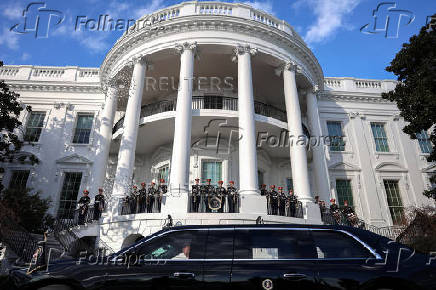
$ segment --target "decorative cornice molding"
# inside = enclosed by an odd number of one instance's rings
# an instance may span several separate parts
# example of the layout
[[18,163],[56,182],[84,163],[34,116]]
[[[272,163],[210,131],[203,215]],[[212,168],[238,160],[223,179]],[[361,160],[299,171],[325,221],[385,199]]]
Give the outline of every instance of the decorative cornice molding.
[[366,118],[365,114],[364,114],[360,112],[349,112],[348,115],[350,119],[358,118],[358,117],[362,119],[365,119]]
[[83,93],[103,93],[101,86],[97,84],[93,86],[87,85],[82,85],[78,84],[76,85],[54,84],[46,84],[24,83],[13,83],[7,82],[8,86],[13,90],[24,91],[28,91],[51,92],[60,92]]
[[103,80],[110,74],[112,76],[122,69],[124,64],[119,62],[124,55],[145,41],[150,41],[162,36],[186,32],[207,30],[226,31],[239,33],[243,33],[252,38],[254,32],[258,38],[266,40],[290,52],[288,48],[292,48],[292,54],[303,61],[301,64],[301,73],[313,84],[322,84],[323,78],[322,71],[316,58],[307,46],[298,37],[290,35],[280,30],[264,25],[259,26],[259,23],[247,22],[237,18],[232,19],[216,16],[208,15],[206,20],[200,15],[194,15],[172,20],[171,22],[160,23],[159,30],[142,30],[126,35],[119,39],[112,49],[108,53],[100,69],[100,75]]
[[390,101],[377,96],[352,95],[335,95],[325,91],[320,91],[318,94],[320,99],[328,100],[332,101],[353,102],[378,103],[392,103]]

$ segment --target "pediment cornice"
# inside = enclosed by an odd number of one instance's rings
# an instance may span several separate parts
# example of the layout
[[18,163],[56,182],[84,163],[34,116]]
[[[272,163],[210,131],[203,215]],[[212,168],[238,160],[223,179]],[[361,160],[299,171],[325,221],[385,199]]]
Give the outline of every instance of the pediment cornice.
[[92,161],[82,156],[75,153],[76,154],[69,155],[56,160],[56,163],[59,164],[92,164]]

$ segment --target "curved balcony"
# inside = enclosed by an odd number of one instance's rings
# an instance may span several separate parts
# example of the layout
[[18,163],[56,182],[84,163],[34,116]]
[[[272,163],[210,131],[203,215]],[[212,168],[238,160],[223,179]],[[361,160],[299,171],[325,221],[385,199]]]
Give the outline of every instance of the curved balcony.
[[[208,109],[234,111],[238,110],[238,98],[219,96],[194,96],[192,99],[192,110]],[[176,100],[166,100],[141,106],[140,118],[151,116],[160,113],[170,111],[175,111],[176,107]],[[255,114],[273,118],[283,122],[287,122],[286,112],[275,107],[261,102],[255,101],[254,104]],[[113,134],[123,127],[124,117],[123,117],[113,126]]]

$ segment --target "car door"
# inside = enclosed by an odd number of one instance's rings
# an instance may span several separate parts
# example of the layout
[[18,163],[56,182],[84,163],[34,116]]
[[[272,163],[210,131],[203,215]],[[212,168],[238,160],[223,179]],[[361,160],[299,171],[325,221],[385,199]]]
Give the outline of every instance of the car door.
[[128,253],[124,263],[113,267],[106,275],[106,289],[119,289],[123,290],[132,289],[197,289],[202,289],[202,267],[207,230],[193,230],[176,230],[167,232],[148,241],[144,242],[137,246]]
[[315,229],[311,231],[317,254],[316,273],[319,289],[358,289],[366,282],[387,275],[386,269],[383,262],[378,254],[366,244],[349,232],[342,230],[329,230]]
[[206,247],[206,253],[203,266],[204,287],[209,290],[216,289],[228,289],[230,286],[230,279],[233,254],[234,227],[227,228],[210,228],[208,232]]
[[304,289],[315,289],[314,273],[313,268],[315,261],[315,250],[308,231],[303,229],[269,228],[260,227],[258,228],[235,228],[235,244],[234,257],[232,268],[231,285],[232,289],[245,289],[249,290],[260,289],[291,289],[295,290]]

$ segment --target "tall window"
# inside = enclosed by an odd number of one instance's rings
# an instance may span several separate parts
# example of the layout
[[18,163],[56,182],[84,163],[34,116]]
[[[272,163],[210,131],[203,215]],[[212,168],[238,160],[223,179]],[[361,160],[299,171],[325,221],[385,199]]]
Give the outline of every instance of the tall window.
[[423,129],[420,133],[416,133],[416,136],[418,140],[420,148],[422,153],[431,153],[432,151],[432,144],[430,141],[430,139],[427,132],[424,130]]
[[264,173],[261,171],[259,170],[257,171],[258,175],[258,184],[261,185],[264,183]]
[[389,152],[389,147],[387,137],[385,130],[385,126],[384,123],[371,123],[371,127],[374,139],[376,146],[376,151],[379,152]]
[[220,161],[203,161],[202,164],[202,176],[201,176],[203,180],[210,179],[211,179],[211,184],[217,184],[218,180],[222,180],[222,162]]
[[289,193],[289,190],[294,190],[293,185],[293,179],[291,178],[287,178],[286,180],[287,190]]
[[79,113],[77,119],[76,126],[73,139],[73,143],[82,144],[88,144],[92,127],[94,115],[89,113]]
[[169,167],[170,166],[166,165],[161,167],[158,169],[158,180],[163,179],[166,181],[164,182],[168,182]]
[[12,174],[11,181],[10,179],[9,185],[9,189],[25,189],[30,172],[29,170],[14,170]]
[[338,200],[339,207],[344,205],[344,201],[347,200],[349,206],[354,207],[353,196],[352,192],[351,181],[346,179],[337,179],[336,182],[336,189]]
[[77,202],[77,198],[81,184],[82,174],[81,172],[66,172],[65,175],[61,192],[60,197],[60,203],[58,213],[59,218],[73,218],[73,211],[75,210]]
[[38,142],[43,126],[44,121],[46,113],[44,112],[31,112],[27,122],[26,129],[24,137],[24,141],[33,142]]
[[341,122],[333,121],[328,121],[327,124],[328,132],[330,140],[330,150],[333,151],[345,151],[345,143],[343,139],[343,135],[342,126]]
[[398,225],[403,224],[404,220],[404,214],[402,202],[400,195],[398,180],[384,180],[384,186],[386,191],[387,197],[387,201],[392,220],[394,225]]

